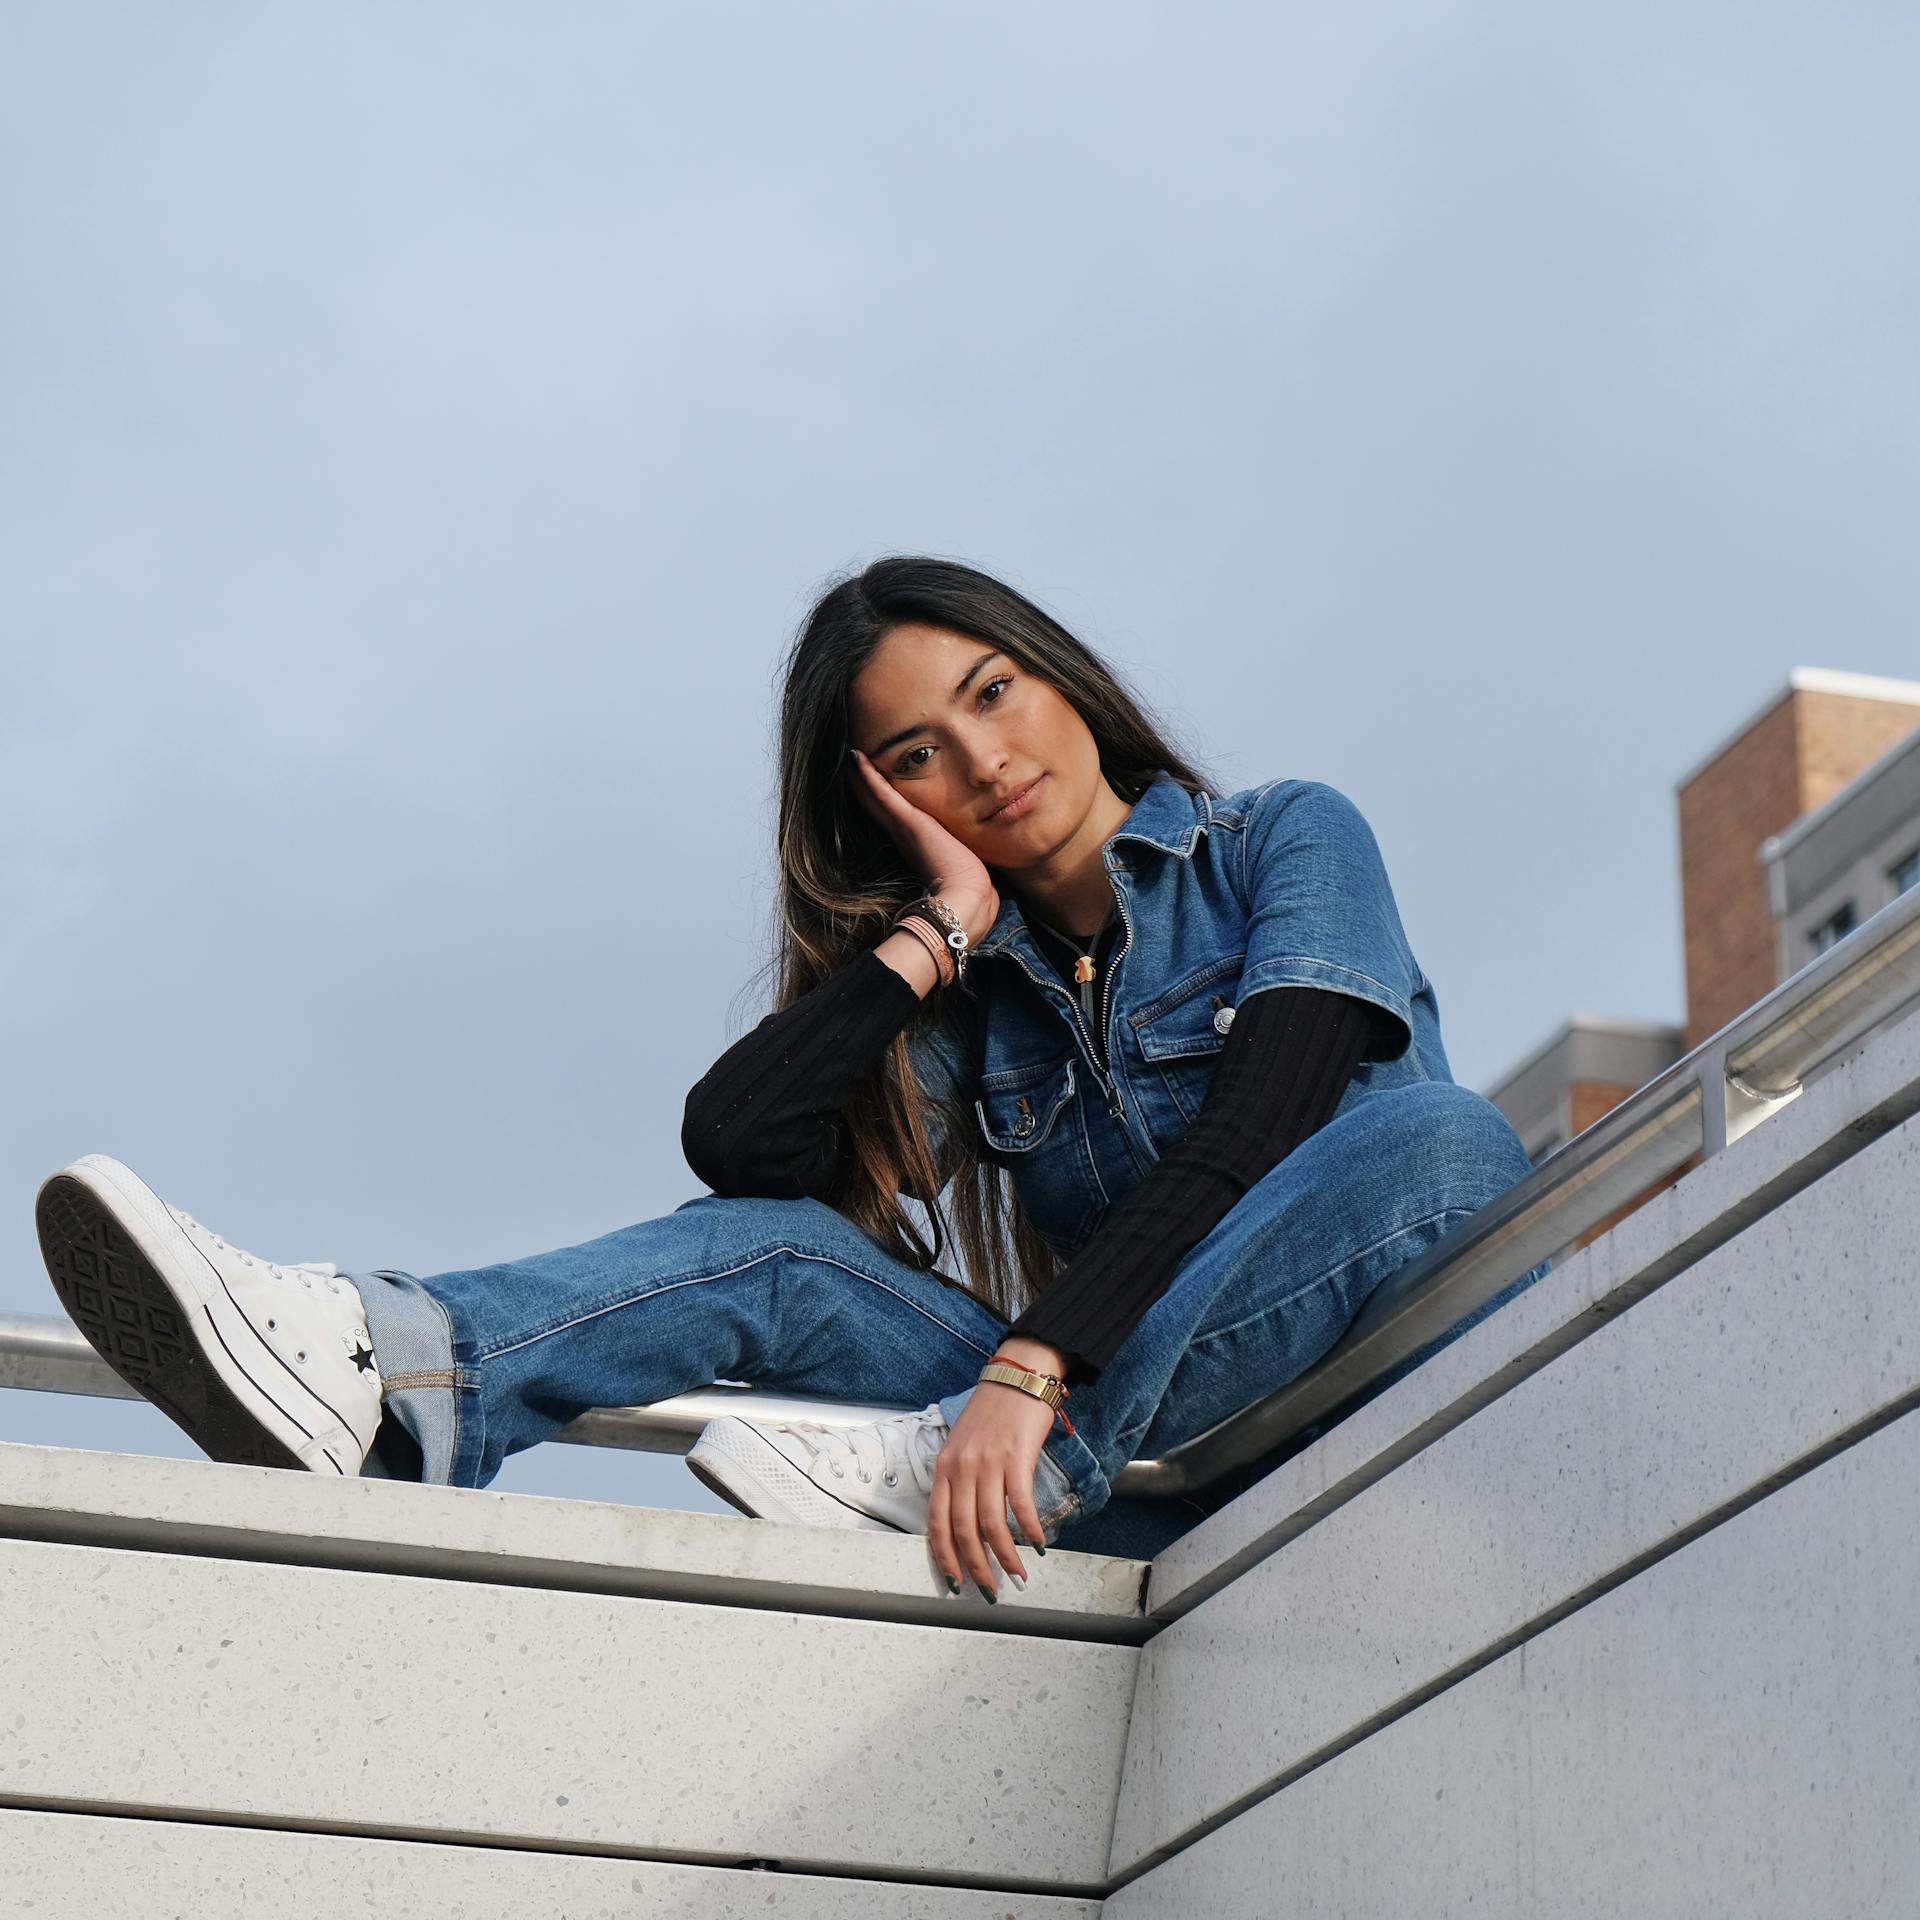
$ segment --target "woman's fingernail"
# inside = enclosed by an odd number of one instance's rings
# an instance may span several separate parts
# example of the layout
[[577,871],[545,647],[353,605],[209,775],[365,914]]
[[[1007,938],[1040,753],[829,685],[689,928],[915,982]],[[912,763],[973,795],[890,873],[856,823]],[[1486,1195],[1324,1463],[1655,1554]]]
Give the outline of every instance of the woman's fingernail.
[[1043,1557],[1047,1551],[1046,1546],[1036,1541],[1032,1543],[1036,1552]]
[[993,1589],[985,1584],[976,1582],[978,1589],[989,1604],[997,1604],[997,1596]]
[[950,1576],[944,1576],[950,1594],[957,1594],[960,1590],[959,1582]]
[[1022,1574],[1010,1572],[1008,1576],[1020,1591],[1024,1592],[1028,1583]]

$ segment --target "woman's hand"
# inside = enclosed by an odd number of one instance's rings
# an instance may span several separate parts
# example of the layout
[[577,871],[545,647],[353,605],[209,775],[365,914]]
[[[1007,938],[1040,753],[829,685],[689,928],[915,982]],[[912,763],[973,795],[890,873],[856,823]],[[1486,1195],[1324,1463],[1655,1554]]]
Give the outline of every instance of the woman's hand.
[[[999,1585],[989,1547],[1007,1572],[1023,1580],[1027,1577],[1006,1518],[1009,1503],[1026,1543],[1044,1545],[1045,1534],[1034,1498],[1035,1471],[1055,1413],[1045,1402],[1021,1389],[998,1382],[977,1383],[936,1458],[928,1521],[929,1546],[935,1562],[950,1580],[971,1579],[991,1593]],[[1021,1356],[1019,1364],[1059,1373],[1061,1362],[1049,1364]]]
[[929,891],[951,904],[971,939],[982,938],[998,916],[1000,898],[984,862],[931,815],[910,804],[858,749],[852,749],[851,777],[863,808],[884,828],[926,883]]

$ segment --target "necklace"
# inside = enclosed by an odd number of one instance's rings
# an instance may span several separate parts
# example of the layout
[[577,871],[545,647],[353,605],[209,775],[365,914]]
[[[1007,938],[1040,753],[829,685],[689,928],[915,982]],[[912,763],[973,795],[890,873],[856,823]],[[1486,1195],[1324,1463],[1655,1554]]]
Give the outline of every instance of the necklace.
[[1095,979],[1097,965],[1092,952],[1109,929],[1114,917],[1114,910],[1110,907],[1107,915],[1098,929],[1091,936],[1080,936],[1069,934],[1033,916],[1035,923],[1055,938],[1071,945],[1076,949],[1073,977],[1077,984],[1087,984]]
[[1099,967],[1093,952],[1113,931],[1117,909],[1110,904],[1108,915],[1093,935],[1082,936],[1065,933],[1029,913],[1027,917],[1034,932],[1075,951],[1072,978],[1076,984],[1078,1002],[1090,1044],[1104,1072],[1106,1063],[1105,1048],[1099,1033],[1099,996],[1093,983]]

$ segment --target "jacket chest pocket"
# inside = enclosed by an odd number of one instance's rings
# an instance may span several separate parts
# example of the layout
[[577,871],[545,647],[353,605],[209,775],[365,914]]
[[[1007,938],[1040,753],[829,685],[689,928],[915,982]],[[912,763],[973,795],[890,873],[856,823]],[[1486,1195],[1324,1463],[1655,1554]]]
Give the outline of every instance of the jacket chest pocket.
[[1071,1058],[982,1075],[974,1105],[977,1124],[991,1161],[1011,1171],[1021,1207],[1044,1237],[1057,1244],[1078,1244],[1086,1236],[1105,1201],[1093,1164],[1080,1103],[1075,1059]]
[[1144,1061],[1148,1063],[1183,1125],[1190,1125],[1200,1111],[1235,1016],[1235,1004],[1244,954],[1235,954],[1210,963],[1129,1017]]

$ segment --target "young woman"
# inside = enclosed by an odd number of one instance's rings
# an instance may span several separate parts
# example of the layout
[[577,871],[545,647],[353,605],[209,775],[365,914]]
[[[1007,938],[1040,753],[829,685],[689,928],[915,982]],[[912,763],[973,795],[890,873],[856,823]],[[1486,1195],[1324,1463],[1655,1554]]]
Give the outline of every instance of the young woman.
[[[682,1147],[708,1191],[660,1217],[548,1254],[433,1277],[264,1262],[167,1204],[118,1161],[92,1154],[47,1179],[37,1200],[41,1246],[63,1305],[110,1364],[215,1458],[473,1486],[590,1407],[648,1404],[717,1380],[920,1410],[851,1430],[732,1417],[710,1423],[687,1458],[700,1478],[745,1512],[802,1523],[923,1531],[950,1590],[1027,1576],[1019,1543],[1151,1555],[1283,1455],[1192,1501],[1110,1499],[1121,1466],[1190,1438],[1302,1372],[1334,1343],[1380,1281],[1528,1172],[1527,1155],[1497,1108],[1451,1080],[1433,988],[1410,951],[1374,838],[1356,806],[1327,784],[1279,777],[1222,797],[1182,758],[1098,656],[1012,587],[954,562],[897,556],[832,587],[810,612],[785,662],[780,724],[778,1008],[722,1055],[687,1097]],[[1542,1264],[1405,1363],[1402,1373],[1547,1271]],[[957,1245],[965,1275],[936,1264]]]

